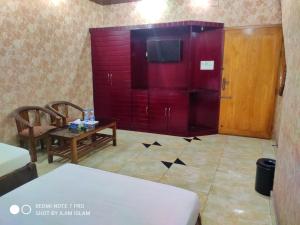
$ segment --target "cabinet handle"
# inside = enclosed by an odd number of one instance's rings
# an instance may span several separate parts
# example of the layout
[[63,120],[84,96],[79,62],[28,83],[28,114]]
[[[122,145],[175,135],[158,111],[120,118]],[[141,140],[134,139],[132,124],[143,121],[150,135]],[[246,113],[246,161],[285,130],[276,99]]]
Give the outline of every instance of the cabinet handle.
[[167,108],[165,108],[165,117],[167,117]]
[[110,82],[110,75],[111,74],[107,73],[107,82]]
[[148,116],[149,110],[148,112],[149,108],[148,105],[147,107],[146,105],[146,113]]
[[171,116],[171,108],[170,106],[168,112],[169,110],[169,119]]
[[110,75],[110,79],[111,85],[112,87],[112,72]]

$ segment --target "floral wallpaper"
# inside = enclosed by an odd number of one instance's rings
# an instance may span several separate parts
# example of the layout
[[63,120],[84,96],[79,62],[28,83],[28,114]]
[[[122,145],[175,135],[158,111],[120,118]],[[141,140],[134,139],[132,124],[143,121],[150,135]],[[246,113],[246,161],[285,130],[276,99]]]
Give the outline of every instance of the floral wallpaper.
[[279,137],[279,147],[277,155],[277,163],[275,175],[274,194],[275,206],[277,213],[279,225],[293,225],[300,224],[300,216],[299,212],[300,208],[300,127],[300,44],[300,28],[299,24],[300,18],[300,0],[282,0],[283,28],[284,32],[287,66],[287,76],[285,92],[282,103],[283,107],[281,114],[281,121]]
[[84,107],[92,106],[92,82],[89,29],[91,27],[97,27],[102,25],[103,7],[87,0],[0,0],[0,25],[1,29],[0,38],[0,126],[0,142],[12,143],[16,143],[16,126],[14,120],[9,115],[15,108],[26,105],[38,105],[43,106],[50,101],[59,100],[64,100],[71,101]]
[[233,26],[258,25],[267,24],[281,24],[281,15],[280,0],[208,0],[212,3],[210,7],[204,7],[192,5],[193,0],[166,0],[167,6],[163,14],[159,19],[153,20],[150,18],[144,18],[145,11],[150,16],[152,12],[148,10],[153,10],[153,13],[160,9],[159,6],[147,9],[142,13],[137,6],[141,3],[135,2],[108,6],[104,7],[104,26],[127,25],[131,25],[158,22],[165,22],[185,20],[198,20],[220,22],[224,22],[226,27]]
[[196,6],[192,7],[189,0],[166,0],[167,8],[159,19],[155,20],[145,19],[142,12],[138,10],[137,3],[130,3],[108,6],[102,6],[91,1],[86,0],[0,0],[0,25],[1,29],[0,38],[0,121],[1,125],[0,132],[0,142],[16,143],[16,129],[14,121],[10,115],[15,108],[25,105],[44,105],[50,101],[61,99],[71,101],[84,107],[92,107],[92,77],[90,50],[90,41],[88,28],[106,26],[139,24],[185,20],[203,20],[225,22],[226,26],[258,25],[263,24],[276,24],[281,23],[281,16],[279,0],[210,0],[214,4],[206,9]]

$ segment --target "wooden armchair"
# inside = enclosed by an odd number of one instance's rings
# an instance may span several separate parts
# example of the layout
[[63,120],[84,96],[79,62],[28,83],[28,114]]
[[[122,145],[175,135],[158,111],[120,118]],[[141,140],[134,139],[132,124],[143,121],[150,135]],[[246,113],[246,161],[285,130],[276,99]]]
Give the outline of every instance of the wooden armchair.
[[[82,117],[81,119],[85,118],[84,117],[84,109],[72,103],[65,101],[54,101],[56,102],[51,102],[46,105],[46,109],[47,108],[55,113],[62,118],[62,122],[61,126],[65,126],[70,122],[74,121],[75,120],[79,118],[73,118],[69,116],[69,107],[73,108],[81,112]],[[55,122],[55,118],[53,116],[52,121],[53,124]]]
[[[40,140],[42,141],[43,139],[48,138],[48,132],[56,128],[56,126],[50,125],[41,125],[41,114],[50,115],[48,116],[55,118],[56,124],[58,126],[60,122],[61,118],[57,117],[57,115],[51,111],[47,109],[37,106],[24,106],[26,107],[21,107],[15,110],[13,113],[16,123],[21,146],[24,147],[24,141],[28,142],[28,145],[32,163],[33,162],[37,161],[36,144],[37,141]],[[31,123],[31,114],[33,118]]]

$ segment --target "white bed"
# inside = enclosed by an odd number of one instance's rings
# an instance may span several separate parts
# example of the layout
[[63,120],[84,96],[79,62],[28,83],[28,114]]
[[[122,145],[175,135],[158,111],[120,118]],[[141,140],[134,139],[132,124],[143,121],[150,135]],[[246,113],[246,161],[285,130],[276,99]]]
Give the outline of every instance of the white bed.
[[[195,225],[197,221],[200,206],[197,194],[189,191],[166,185],[94,169],[71,164],[67,164],[41,177],[30,182],[0,198],[0,224],[11,225]],[[33,211],[28,215],[24,215],[20,213],[16,215],[12,215],[9,210],[11,205],[18,205],[18,206],[29,205]],[[47,211],[59,213],[65,214],[63,215],[50,216]],[[83,204],[80,209],[74,210],[74,204]],[[65,204],[66,209],[58,209],[58,204]],[[29,206],[24,206],[25,213],[29,213]],[[65,215],[66,211],[72,212],[73,216]],[[81,216],[74,216],[75,211],[80,212]],[[36,215],[43,212],[45,215]],[[39,207],[47,207],[47,209],[42,209]],[[90,211],[90,215],[81,215],[89,213]]]
[[0,177],[1,177],[14,171],[22,167],[23,167],[30,162],[31,162],[30,157],[28,150],[27,150],[17,147],[1,143],[0,144]]

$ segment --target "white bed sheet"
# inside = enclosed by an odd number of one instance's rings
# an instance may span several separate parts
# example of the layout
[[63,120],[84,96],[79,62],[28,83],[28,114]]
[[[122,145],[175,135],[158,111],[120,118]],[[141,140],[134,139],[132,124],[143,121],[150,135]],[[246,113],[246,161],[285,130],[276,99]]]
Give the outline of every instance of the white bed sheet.
[[[41,177],[30,182],[0,198],[0,224],[11,225],[195,225],[199,212],[200,205],[197,194],[192,192],[171,186],[130,177],[94,169],[71,164],[67,164]],[[10,214],[9,210],[10,206],[15,204],[19,206],[28,205],[33,209],[29,215],[24,215],[21,213],[14,215]],[[47,215],[38,215],[39,213],[47,211],[49,209],[40,209],[41,206],[51,206],[48,213],[55,212],[64,214],[55,216]],[[80,208],[80,216],[74,216],[73,204],[84,204],[84,208]],[[67,204],[67,210],[58,209],[54,209],[57,204]],[[64,215],[66,211],[71,211],[73,216]],[[24,206],[25,213],[27,213],[29,208]],[[88,214],[90,211],[90,215],[83,216],[82,213]]]
[[0,177],[14,171],[15,170],[20,168],[23,167],[30,162],[30,156],[28,150],[13,146],[1,143],[0,144]]

